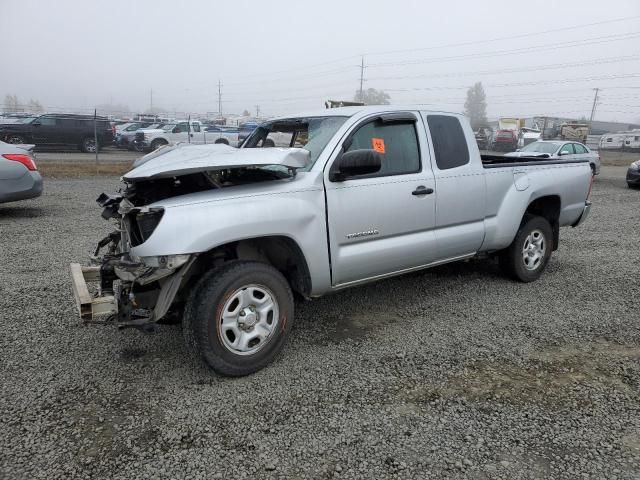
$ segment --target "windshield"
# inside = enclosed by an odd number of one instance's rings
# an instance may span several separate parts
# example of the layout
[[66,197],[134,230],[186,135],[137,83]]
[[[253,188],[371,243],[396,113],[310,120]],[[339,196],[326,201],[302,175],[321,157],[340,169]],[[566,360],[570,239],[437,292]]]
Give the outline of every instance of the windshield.
[[546,142],[533,142],[524,147],[519,151],[528,152],[532,152],[552,154],[555,153],[558,148],[559,144]]
[[326,117],[316,117],[296,118],[279,120],[261,125],[253,131],[243,144],[243,148],[256,148],[279,147],[286,148],[293,147],[302,148],[310,152],[310,164],[303,170],[308,170],[312,167],[327,144],[348,117],[340,116],[328,116]]
[[175,124],[166,124],[168,125],[164,125],[162,128],[163,131],[169,131],[173,130],[173,128],[177,125]]
[[25,124],[30,123],[36,119],[38,117],[27,117],[19,120],[18,123],[20,123]]

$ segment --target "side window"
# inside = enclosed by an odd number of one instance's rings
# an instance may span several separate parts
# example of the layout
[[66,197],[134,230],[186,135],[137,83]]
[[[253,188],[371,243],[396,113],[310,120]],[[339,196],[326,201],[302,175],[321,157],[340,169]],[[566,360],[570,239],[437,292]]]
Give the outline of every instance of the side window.
[[559,154],[573,154],[574,152],[574,150],[572,144],[566,144],[565,143],[559,152]]
[[379,172],[370,175],[375,177],[415,173],[420,171],[420,155],[414,122],[400,123],[391,123],[387,124],[376,122],[370,122],[360,127],[352,137],[352,142],[347,151],[362,149],[374,149],[383,155],[382,166]]
[[41,125],[44,126],[55,126],[56,124],[56,119],[52,117],[40,117],[42,118],[38,119]]
[[194,132],[200,132],[200,125],[195,123],[191,125],[193,133]]
[[582,144],[574,144],[574,149],[576,154],[583,154],[587,153],[587,151]]
[[188,124],[185,122],[184,122],[176,125],[176,127],[174,133],[183,133],[187,132],[188,128]]
[[606,140],[606,142],[612,142],[612,138],[610,137],[609,136]]
[[470,159],[466,137],[458,118],[452,116],[440,115],[427,115],[427,121],[431,136],[437,165],[439,170],[444,170],[459,167],[468,164]]

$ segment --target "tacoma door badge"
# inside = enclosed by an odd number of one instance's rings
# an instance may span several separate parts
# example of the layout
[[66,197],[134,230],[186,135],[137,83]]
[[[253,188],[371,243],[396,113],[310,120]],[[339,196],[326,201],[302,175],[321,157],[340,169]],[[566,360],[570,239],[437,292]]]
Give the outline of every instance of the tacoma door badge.
[[351,239],[369,236],[379,235],[379,231],[376,229],[372,229],[370,230],[347,234],[346,237],[347,239]]

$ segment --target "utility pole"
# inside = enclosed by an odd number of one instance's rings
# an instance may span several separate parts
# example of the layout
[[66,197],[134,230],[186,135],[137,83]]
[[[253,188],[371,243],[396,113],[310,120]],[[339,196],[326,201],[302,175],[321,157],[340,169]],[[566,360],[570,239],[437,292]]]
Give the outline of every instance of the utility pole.
[[218,97],[219,117],[222,117],[222,109],[221,104],[222,106],[221,97],[221,89],[222,85],[220,79],[218,82]]
[[594,117],[597,104],[599,89],[600,88],[595,88],[595,93],[589,123],[589,133],[591,133],[591,129],[592,123]]
[[259,117],[260,115],[260,107],[259,105],[255,105],[256,111],[256,117]]
[[154,90],[150,89],[150,112],[154,111],[153,110],[153,91]]
[[360,68],[361,72],[360,77],[360,81],[359,96],[360,102],[363,102],[363,90],[364,70],[364,56],[362,56],[361,60],[361,64]]

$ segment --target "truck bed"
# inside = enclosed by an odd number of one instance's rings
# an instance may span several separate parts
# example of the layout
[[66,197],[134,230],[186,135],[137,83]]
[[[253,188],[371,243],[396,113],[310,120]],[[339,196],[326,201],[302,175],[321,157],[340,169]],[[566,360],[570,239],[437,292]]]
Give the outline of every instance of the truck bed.
[[580,160],[576,160],[550,159],[538,156],[524,157],[508,157],[497,155],[482,154],[481,157],[483,168],[496,168],[505,167],[524,166],[547,165],[577,163],[589,163],[588,159]]

